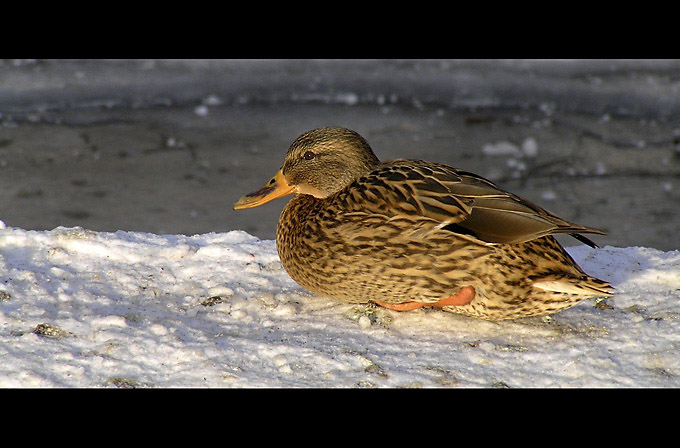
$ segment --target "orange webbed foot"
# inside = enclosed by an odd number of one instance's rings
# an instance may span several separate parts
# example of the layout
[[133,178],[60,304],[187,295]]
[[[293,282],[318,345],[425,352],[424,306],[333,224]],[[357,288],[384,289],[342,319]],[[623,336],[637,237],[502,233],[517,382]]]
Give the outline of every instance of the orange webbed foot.
[[471,302],[475,298],[476,294],[476,290],[471,286],[467,286],[463,288],[456,294],[440,300],[434,303],[433,306],[441,308],[445,306],[459,306],[467,304]]
[[389,309],[397,311],[408,311],[420,308],[426,306],[434,306],[442,309],[445,306],[457,306],[464,305],[471,302],[475,298],[476,292],[473,286],[466,286],[460,290],[457,294],[450,296],[433,303],[415,302],[394,303],[390,303],[378,301],[375,301],[376,304]]
[[420,308],[429,304],[420,302],[418,302],[389,303],[379,301],[375,301],[376,304],[385,308],[397,311],[408,311]]

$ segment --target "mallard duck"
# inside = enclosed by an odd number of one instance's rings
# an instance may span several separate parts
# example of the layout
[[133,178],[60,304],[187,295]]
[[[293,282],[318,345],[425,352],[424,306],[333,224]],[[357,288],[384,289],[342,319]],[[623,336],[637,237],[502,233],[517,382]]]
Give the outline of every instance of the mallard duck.
[[296,138],[288,150],[282,167],[263,187],[244,196],[234,205],[234,209],[255,207],[282,196],[294,194],[281,213],[276,231],[276,245],[283,267],[298,284],[315,293],[349,303],[374,303],[392,310],[406,311],[428,306],[483,319],[498,320],[549,314],[571,306],[586,298],[611,295],[611,284],[586,274],[552,235],[566,232],[588,244],[595,245],[581,234],[606,234],[600,230],[568,222],[532,203],[502,189],[480,176],[439,163],[405,159],[381,163],[365,139],[351,129],[328,127],[309,131]]

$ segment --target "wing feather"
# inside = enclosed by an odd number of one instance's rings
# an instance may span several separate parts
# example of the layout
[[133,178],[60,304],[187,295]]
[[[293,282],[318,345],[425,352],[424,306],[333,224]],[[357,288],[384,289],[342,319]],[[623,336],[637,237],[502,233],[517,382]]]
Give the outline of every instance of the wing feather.
[[487,243],[518,243],[557,233],[570,233],[584,242],[593,242],[578,234],[583,233],[606,234],[600,230],[571,223],[528,201],[501,189],[491,182],[475,174],[456,169],[443,164],[413,160],[399,159],[385,164],[356,182],[362,186],[355,190],[354,201],[356,207],[363,196],[366,200],[361,205],[381,214],[416,214],[432,220],[433,225],[453,232],[466,234]]

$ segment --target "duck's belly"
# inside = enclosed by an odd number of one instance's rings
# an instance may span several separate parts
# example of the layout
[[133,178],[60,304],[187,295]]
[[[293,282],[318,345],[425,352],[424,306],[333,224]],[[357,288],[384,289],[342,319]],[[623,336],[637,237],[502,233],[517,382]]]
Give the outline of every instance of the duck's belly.
[[[390,302],[418,301],[435,302],[443,297],[454,293],[456,285],[473,281],[472,276],[462,270],[457,270],[438,262],[436,255],[426,256],[424,248],[407,250],[406,246],[397,244],[382,245],[374,241],[370,244],[330,243],[326,246],[301,244],[291,247],[277,245],[282,264],[290,276],[302,286],[314,292],[348,302],[358,303],[376,300]],[[466,259],[461,255],[457,261],[464,264]]]

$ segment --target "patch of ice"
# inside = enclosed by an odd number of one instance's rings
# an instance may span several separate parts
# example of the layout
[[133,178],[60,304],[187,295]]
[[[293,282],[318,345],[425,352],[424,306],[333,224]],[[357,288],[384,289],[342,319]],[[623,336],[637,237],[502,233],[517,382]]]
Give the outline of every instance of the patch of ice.
[[482,149],[482,153],[486,155],[494,156],[509,155],[520,155],[520,148],[516,145],[510,142],[506,141],[499,141],[499,142],[483,144]]

